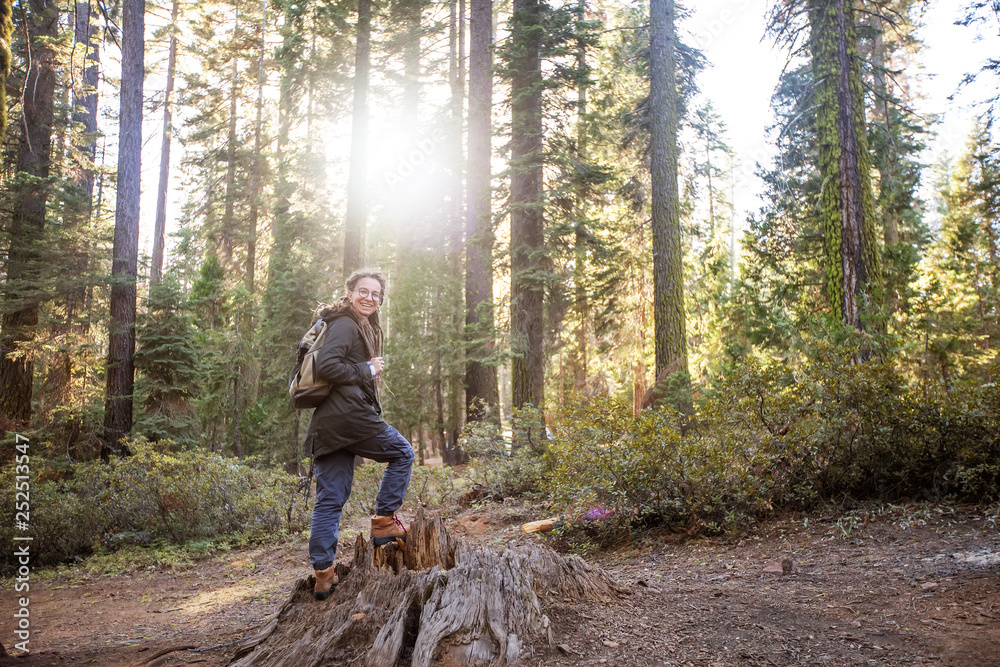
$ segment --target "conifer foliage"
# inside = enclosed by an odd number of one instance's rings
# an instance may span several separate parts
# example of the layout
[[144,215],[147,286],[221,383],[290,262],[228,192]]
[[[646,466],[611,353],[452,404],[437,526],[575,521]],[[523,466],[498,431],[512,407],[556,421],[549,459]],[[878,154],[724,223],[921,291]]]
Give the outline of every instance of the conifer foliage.
[[[813,341],[862,341],[851,363],[896,363],[911,395],[951,396],[990,380],[1000,338],[1000,171],[994,90],[986,90],[966,146],[924,159],[936,128],[921,110],[906,66],[925,48],[916,37],[921,3],[910,0],[858,4],[847,0],[777,0],[770,5],[769,32],[789,58],[772,98],[774,159],[746,174],[716,102],[698,90],[704,55],[684,42],[693,12],[666,0],[626,5],[593,0],[348,1],[226,0],[147,6],[124,0],[121,19],[90,4],[26,0],[18,13],[0,1],[0,61],[10,118],[3,139],[0,294],[0,427],[32,430],[45,453],[72,462],[128,454],[130,438],[278,464],[297,474],[309,470],[300,450],[308,417],[290,407],[286,391],[297,343],[320,305],[342,296],[344,275],[366,264],[387,273],[384,413],[414,444],[422,459],[464,460],[462,432],[507,433],[515,410],[530,408],[534,425],[581,396],[607,395],[637,415],[649,407],[696,414],[733,383],[747,355],[776,361],[805,353]],[[156,183],[142,181],[143,104],[160,148]],[[963,15],[970,31],[996,19],[995,3],[973,2]],[[760,194],[762,206],[744,219],[734,201],[740,188]],[[141,185],[151,192],[149,211],[139,211]],[[979,87],[996,78],[972,71]]]

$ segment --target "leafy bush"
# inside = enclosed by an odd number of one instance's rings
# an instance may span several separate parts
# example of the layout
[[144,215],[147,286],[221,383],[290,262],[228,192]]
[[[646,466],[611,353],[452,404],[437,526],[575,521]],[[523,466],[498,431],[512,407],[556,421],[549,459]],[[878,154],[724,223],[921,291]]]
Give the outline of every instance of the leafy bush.
[[949,496],[970,500],[993,498],[1000,492],[995,464],[1000,454],[1000,392],[996,386],[966,383],[945,396],[925,395],[908,386],[892,363],[875,360],[860,362],[858,348],[817,342],[808,357],[795,366],[773,363],[764,367],[750,360],[741,367],[726,388],[727,397],[712,402],[704,412],[706,439],[736,438],[771,456],[769,474],[779,482],[776,499],[783,504],[807,504],[816,499],[837,496],[893,498],[916,496],[941,498]]
[[[109,464],[91,462],[78,465],[66,480],[46,479],[43,470],[35,469],[31,486],[31,521],[32,549],[38,565],[54,563],[101,550],[110,551],[129,545],[166,541],[176,543],[236,533],[267,534],[282,530],[301,531],[308,523],[308,501],[297,478],[254,459],[241,461],[198,450],[164,453],[142,439],[129,443],[133,456],[113,459]],[[14,520],[13,467],[0,471],[3,494],[0,498],[0,539],[10,541]]]
[[[453,500],[457,494],[457,489],[453,469],[445,467],[414,466],[403,507],[419,505],[425,507],[440,507]],[[354,479],[351,496],[344,509],[345,519],[371,515],[375,512],[376,499],[382,477],[387,465],[375,462],[367,462],[355,468]]]
[[463,432],[459,445],[471,457],[466,473],[469,483],[480,495],[494,499],[524,495],[540,491],[549,469],[549,461],[546,455],[548,444],[540,410],[522,408],[514,413],[512,438],[509,442],[494,423],[483,421],[469,423]]
[[631,404],[615,398],[593,397],[566,406],[557,416],[556,433],[549,450],[554,465],[547,488],[563,513],[574,518],[596,518],[619,525],[651,520],[681,527],[717,530],[739,518],[770,509],[771,483],[758,474],[762,467],[762,456],[733,439],[721,439],[709,446],[699,437],[681,435],[681,415],[670,408],[646,409],[633,418]]
[[[946,498],[986,501],[1000,497],[1000,388],[991,383],[957,385],[946,397],[928,396],[908,386],[892,364],[875,360],[863,361],[857,347],[816,342],[808,356],[793,363],[744,361],[690,421],[669,408],[648,409],[633,417],[631,403],[608,397],[578,397],[559,410],[546,456],[552,471],[543,482],[562,512],[572,517],[600,516],[603,521],[623,525],[653,521],[692,531],[717,531],[736,526],[778,508],[807,508],[824,498]],[[493,476],[503,481],[504,471],[494,470]]]

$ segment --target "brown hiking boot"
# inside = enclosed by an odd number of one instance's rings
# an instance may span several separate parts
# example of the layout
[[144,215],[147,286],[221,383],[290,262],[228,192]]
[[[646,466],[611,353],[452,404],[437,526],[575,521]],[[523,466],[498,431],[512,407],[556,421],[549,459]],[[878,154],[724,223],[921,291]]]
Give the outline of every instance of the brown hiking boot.
[[372,540],[375,546],[380,546],[396,540],[400,540],[405,541],[406,537],[407,529],[401,521],[394,515],[388,516],[376,516],[371,519],[371,532]]
[[316,581],[314,588],[314,598],[321,601],[327,599],[331,593],[333,588],[338,584],[339,580],[338,576],[335,570],[335,566],[331,565],[330,567],[324,570],[315,570],[314,573]]

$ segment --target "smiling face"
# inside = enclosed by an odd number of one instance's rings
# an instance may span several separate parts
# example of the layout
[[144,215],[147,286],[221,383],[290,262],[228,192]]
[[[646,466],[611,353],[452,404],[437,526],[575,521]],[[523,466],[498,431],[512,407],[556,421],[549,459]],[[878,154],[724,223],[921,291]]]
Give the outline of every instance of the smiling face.
[[353,289],[348,291],[348,296],[351,306],[355,313],[366,318],[375,312],[379,304],[382,290],[381,284],[374,278],[365,277],[358,280]]

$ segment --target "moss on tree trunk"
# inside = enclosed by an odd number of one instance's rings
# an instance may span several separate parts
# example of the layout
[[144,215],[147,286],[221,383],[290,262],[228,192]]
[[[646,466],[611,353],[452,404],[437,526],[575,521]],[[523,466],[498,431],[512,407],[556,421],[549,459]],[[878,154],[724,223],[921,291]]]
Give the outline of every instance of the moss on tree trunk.
[[809,0],[810,35],[817,110],[817,128],[822,189],[820,201],[826,262],[826,289],[832,313],[845,323],[858,329],[879,328],[870,316],[882,303],[882,280],[870,170],[871,166],[865,127],[865,117],[855,14],[851,0]]

